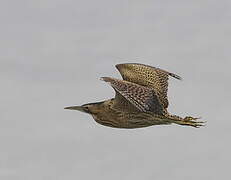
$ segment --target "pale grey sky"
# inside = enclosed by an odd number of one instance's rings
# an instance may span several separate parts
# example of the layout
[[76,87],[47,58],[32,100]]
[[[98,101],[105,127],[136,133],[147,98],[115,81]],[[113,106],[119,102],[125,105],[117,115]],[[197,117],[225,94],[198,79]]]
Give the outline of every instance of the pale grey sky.
[[[0,109],[0,180],[74,180],[78,179],[123,180],[151,180],[155,179],[162,180],[170,179],[175,180],[213,180],[230,178],[230,129],[231,123],[230,114],[231,86],[230,82],[231,52],[231,0],[225,0],[182,0],[132,1],[116,0],[112,1],[104,0],[93,1],[67,0],[3,0],[0,4],[0,20],[1,24],[0,33],[0,80],[1,84]],[[79,112],[63,110],[64,106],[82,104],[111,98],[114,94],[113,90],[103,82],[99,81],[99,77],[104,76],[120,77],[114,66],[116,63],[134,62],[147,64],[165,69],[184,77],[182,82],[171,79],[169,88],[170,112],[182,116],[190,115],[195,116],[202,116],[207,123],[206,127],[198,129],[174,125],[170,126],[155,126],[147,128],[132,130],[113,129],[96,124],[90,116]]]

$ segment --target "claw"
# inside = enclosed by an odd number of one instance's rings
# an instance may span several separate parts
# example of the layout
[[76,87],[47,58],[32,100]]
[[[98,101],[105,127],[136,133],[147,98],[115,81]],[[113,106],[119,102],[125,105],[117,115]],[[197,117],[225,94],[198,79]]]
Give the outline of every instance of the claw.
[[184,121],[193,121],[199,119],[201,119],[201,117],[195,118],[190,116],[186,116],[184,119]]

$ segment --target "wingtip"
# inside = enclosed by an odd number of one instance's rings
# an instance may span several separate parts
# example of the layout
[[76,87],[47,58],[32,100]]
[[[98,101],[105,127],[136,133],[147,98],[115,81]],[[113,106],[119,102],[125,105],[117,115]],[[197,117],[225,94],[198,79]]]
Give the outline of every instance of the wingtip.
[[181,76],[180,78],[180,76],[173,73],[169,73],[169,75],[179,80],[183,80]]
[[102,81],[104,81],[104,77],[102,77],[98,78]]
[[117,64],[115,65],[116,69],[118,69],[119,70],[122,66],[124,64]]
[[111,78],[109,77],[100,77],[101,82],[102,81],[109,82]]
[[145,64],[135,63],[119,63],[121,64],[117,64],[114,66],[118,69],[119,69],[126,66],[137,65],[143,65]]

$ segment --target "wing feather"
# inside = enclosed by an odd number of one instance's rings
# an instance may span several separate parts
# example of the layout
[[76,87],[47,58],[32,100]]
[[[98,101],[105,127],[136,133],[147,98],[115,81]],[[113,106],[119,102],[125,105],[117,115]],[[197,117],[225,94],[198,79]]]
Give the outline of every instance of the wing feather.
[[167,108],[169,103],[168,102],[167,94],[168,88],[168,77],[171,76],[175,78],[180,80],[182,78],[181,77],[175,74],[166,71],[159,68],[157,68],[146,65],[134,63],[128,63],[126,64],[117,64],[116,67],[118,69],[124,80],[139,84],[140,85],[148,87],[154,90],[160,101],[160,102],[164,108]]
[[[128,101],[139,110],[143,112],[152,112],[158,114],[163,114],[163,108],[159,101],[159,100],[157,96],[154,91],[150,88],[143,86],[130,82],[113,78],[108,77],[104,77],[100,79],[102,80],[109,83],[113,87],[117,94],[118,93],[125,98],[123,99],[127,101]],[[115,99],[121,96],[116,95]],[[120,97],[119,101],[123,101]]]

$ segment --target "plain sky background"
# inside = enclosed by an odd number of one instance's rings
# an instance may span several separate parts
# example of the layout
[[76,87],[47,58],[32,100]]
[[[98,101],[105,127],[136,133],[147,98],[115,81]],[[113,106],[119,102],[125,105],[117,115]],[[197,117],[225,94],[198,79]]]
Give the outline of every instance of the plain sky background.
[[[79,180],[91,179],[110,180],[141,180],[168,180],[207,180],[230,179],[230,154],[231,150],[230,139],[230,130],[231,122],[230,115],[231,85],[230,81],[231,75],[231,0],[143,0],[99,0],[95,1],[85,0],[1,0],[0,5],[0,101],[0,180]],[[127,62],[142,63],[165,69],[183,77],[183,82],[171,78],[169,89],[170,112],[182,116],[190,115],[196,117],[201,116],[203,120],[207,121],[207,126],[199,129],[174,125],[166,126],[154,126],[141,129],[129,130],[113,129],[96,124],[90,116],[76,111],[66,111],[63,107],[73,105],[79,105],[111,98],[114,94],[113,89],[103,82],[99,81],[99,77],[104,76],[121,77],[113,65]]]

